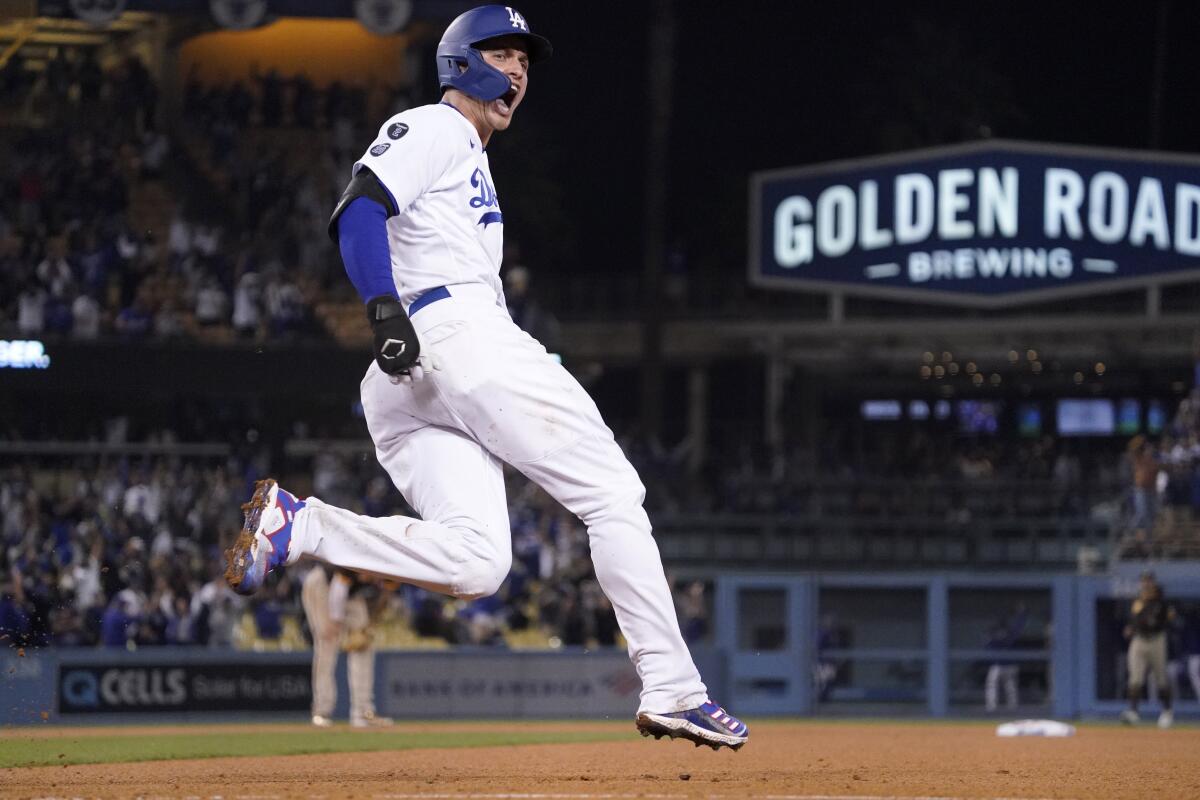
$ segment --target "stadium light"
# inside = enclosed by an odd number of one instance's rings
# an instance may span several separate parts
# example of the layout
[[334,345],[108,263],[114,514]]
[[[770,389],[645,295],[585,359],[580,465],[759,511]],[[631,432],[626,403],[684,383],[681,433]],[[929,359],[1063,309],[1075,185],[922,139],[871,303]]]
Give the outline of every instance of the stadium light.
[[223,27],[236,30],[245,30],[257,27],[263,24],[267,20],[268,6],[267,0],[210,0],[209,5],[211,15],[216,22]]
[[407,24],[411,18],[413,10],[412,0],[355,0],[354,9],[358,21],[370,32],[377,35],[391,35],[400,32]]
[[106,28],[118,19],[124,11],[126,6],[126,0],[70,0],[69,6],[74,15],[82,21],[96,28]]

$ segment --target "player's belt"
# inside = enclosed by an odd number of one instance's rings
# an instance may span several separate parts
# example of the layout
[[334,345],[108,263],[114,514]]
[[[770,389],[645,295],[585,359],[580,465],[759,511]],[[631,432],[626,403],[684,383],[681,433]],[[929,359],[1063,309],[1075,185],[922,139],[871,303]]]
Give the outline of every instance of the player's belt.
[[420,295],[408,308],[408,315],[411,317],[417,312],[426,306],[441,299],[449,298],[451,295],[447,287],[443,286],[439,286],[428,291]]

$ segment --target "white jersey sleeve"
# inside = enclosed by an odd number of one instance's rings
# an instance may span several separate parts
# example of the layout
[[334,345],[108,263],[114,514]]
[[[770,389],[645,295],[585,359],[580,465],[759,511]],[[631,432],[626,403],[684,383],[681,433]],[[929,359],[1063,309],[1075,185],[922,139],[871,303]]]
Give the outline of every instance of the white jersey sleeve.
[[443,115],[423,113],[429,107],[421,107],[393,116],[380,128],[374,141],[354,166],[354,174],[364,167],[369,168],[379,179],[395,202],[397,212],[402,213],[435,184],[454,162],[457,154],[457,139],[447,135],[447,121]]
[[369,168],[389,193],[398,212],[387,219],[388,243],[394,284],[401,302],[407,305],[423,293],[436,288],[479,283],[494,291],[499,305],[503,303],[499,271],[503,255],[503,216],[492,178],[486,152],[475,127],[453,106],[443,103],[412,108],[387,120],[354,169]]

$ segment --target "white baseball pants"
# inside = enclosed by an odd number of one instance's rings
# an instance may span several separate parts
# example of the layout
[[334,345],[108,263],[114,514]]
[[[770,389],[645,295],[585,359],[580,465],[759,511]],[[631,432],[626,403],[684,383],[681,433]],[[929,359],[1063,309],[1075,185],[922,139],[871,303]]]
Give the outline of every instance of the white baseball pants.
[[1006,698],[1006,704],[1009,709],[1016,708],[1019,703],[1018,685],[1019,669],[1018,665],[996,664],[991,664],[988,670],[985,681],[985,703],[987,711],[994,711],[998,708],[1000,686],[1003,685]]
[[645,490],[589,395],[543,346],[515,325],[493,291],[481,285],[453,285],[449,297],[427,305],[412,316],[425,352],[436,353],[441,367],[417,383],[393,385],[373,361],[362,382],[361,395],[367,424],[379,459],[402,494],[424,521],[406,517],[369,518],[311,499],[295,520],[289,563],[307,553],[337,566],[376,573],[464,599],[494,594],[511,567],[511,540],[501,461],[509,463],[548,492],[586,525],[597,579],[612,604],[643,686],[639,710],[664,713],[698,707],[708,695],[682,638],[670,592],[643,503]]

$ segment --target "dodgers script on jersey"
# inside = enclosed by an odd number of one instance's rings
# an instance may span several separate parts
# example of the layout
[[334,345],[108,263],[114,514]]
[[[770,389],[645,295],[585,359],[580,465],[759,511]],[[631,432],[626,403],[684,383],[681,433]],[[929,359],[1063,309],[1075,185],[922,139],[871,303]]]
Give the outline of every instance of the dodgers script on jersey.
[[400,213],[387,221],[393,278],[402,303],[407,305],[424,292],[434,287],[478,283],[490,287],[500,298],[502,287],[499,275],[503,249],[503,219],[485,151],[473,126],[457,109],[445,103],[416,107],[390,118],[354,168],[355,174],[363,167],[369,168],[387,189]]

